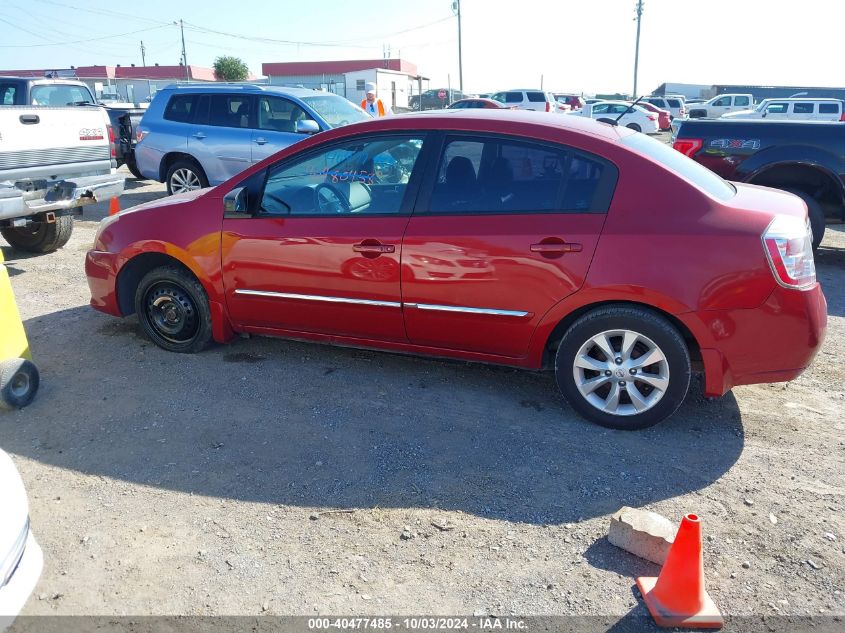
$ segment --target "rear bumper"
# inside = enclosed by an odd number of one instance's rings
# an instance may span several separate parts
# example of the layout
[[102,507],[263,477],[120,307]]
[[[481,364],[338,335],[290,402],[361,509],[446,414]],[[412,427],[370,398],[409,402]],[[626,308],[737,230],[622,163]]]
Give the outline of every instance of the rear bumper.
[[117,264],[117,256],[109,252],[91,250],[86,254],[85,269],[91,295],[90,305],[100,311],[115,316],[122,316],[118,304],[116,292]]
[[25,604],[35,587],[43,569],[43,554],[31,531],[28,536],[24,552],[16,570],[7,584],[0,589],[0,633],[10,626]]
[[682,319],[696,336],[700,344],[705,371],[705,395],[710,396],[721,396],[735,386],[788,381],[797,377],[809,366],[823,342],[827,323],[827,304],[819,284],[806,292],[777,287],[762,305],[753,309],[721,311],[706,311],[682,315]]
[[124,192],[125,176],[115,173],[83,177],[61,180],[44,180],[35,183],[36,189],[28,192],[13,186],[0,187],[0,219],[10,219],[30,216],[42,212],[67,210],[120,196]]

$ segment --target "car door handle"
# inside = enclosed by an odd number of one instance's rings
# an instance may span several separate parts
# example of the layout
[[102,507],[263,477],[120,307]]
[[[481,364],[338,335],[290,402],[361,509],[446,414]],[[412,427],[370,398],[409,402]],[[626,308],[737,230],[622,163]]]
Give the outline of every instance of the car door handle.
[[388,253],[395,253],[395,245],[389,244],[382,244],[376,241],[365,240],[365,241],[353,245],[353,251],[356,252],[365,254],[378,255]]
[[33,114],[23,114],[25,115],[20,115],[19,119],[22,124],[38,124],[40,121],[40,116]]
[[255,138],[254,141],[256,144],[263,145],[267,143],[267,141],[266,139],[262,137],[257,137],[259,138]]
[[533,244],[530,247],[531,252],[539,253],[545,256],[551,256],[560,255],[571,252],[578,252],[582,251],[582,244],[578,243],[570,243],[562,241],[553,241],[549,240]]
[[193,137],[200,140],[205,139],[207,135],[201,132],[196,132],[198,133],[193,134]]

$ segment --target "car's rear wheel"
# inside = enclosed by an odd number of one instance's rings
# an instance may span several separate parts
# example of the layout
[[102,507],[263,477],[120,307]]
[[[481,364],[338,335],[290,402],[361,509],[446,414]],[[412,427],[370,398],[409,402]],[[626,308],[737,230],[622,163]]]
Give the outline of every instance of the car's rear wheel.
[[626,127],[633,130],[637,132],[641,132],[641,128],[638,124],[634,123],[629,123]]
[[168,194],[177,194],[204,188],[210,186],[202,168],[193,161],[184,159],[175,161],[168,169],[166,177],[166,183]]
[[134,155],[125,157],[125,163],[128,169],[133,176],[137,179],[144,179],[143,175],[138,168]]
[[559,344],[555,362],[557,383],[565,398],[576,411],[589,420],[605,427],[623,430],[642,429],[656,424],[674,413],[683,401],[689,389],[691,369],[689,353],[685,341],[675,327],[664,318],[649,310],[630,306],[609,306],[597,309],[579,318],[568,330]]
[[11,246],[19,250],[35,253],[50,253],[64,246],[70,238],[73,230],[73,217],[68,215],[55,218],[55,222],[35,222],[22,227],[9,227],[0,229],[1,233]]
[[208,299],[204,289],[197,279],[189,272],[176,266],[165,266],[151,270],[141,280],[135,294],[135,308],[143,330],[156,345],[168,351],[184,353],[193,353],[201,351],[208,345],[212,337],[212,325]]

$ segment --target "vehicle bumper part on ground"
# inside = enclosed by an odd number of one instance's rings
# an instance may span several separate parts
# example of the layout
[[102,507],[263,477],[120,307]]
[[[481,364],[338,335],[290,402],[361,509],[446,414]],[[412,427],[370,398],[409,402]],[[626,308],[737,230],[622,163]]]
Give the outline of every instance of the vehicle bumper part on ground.
[[30,191],[13,186],[0,185],[0,220],[24,217],[43,212],[68,210],[120,196],[124,192],[125,178],[122,174],[114,173],[100,176],[90,176],[58,181],[38,181]]

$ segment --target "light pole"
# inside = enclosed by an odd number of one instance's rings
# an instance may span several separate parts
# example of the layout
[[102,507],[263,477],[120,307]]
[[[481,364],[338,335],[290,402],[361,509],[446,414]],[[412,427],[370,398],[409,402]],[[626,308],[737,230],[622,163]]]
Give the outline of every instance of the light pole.
[[461,15],[460,0],[453,0],[452,7],[453,12],[457,15],[458,29],[458,41],[459,75],[459,89],[462,95],[463,94],[462,67],[462,42],[461,19]]
[[641,21],[643,10],[643,0],[638,0],[636,11],[637,15],[636,19],[637,23],[636,45],[635,54],[634,74],[633,91],[633,96],[636,100],[638,94],[637,91],[638,65]]
[[[185,45],[184,32],[183,20],[181,18],[178,23],[181,32],[182,54],[182,62],[184,66],[186,80],[190,79],[189,78],[189,72],[187,64]],[[174,20],[173,24],[176,25],[177,24]]]

